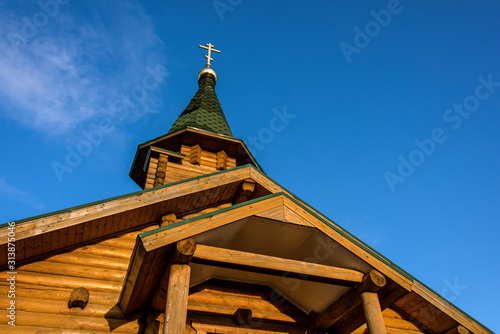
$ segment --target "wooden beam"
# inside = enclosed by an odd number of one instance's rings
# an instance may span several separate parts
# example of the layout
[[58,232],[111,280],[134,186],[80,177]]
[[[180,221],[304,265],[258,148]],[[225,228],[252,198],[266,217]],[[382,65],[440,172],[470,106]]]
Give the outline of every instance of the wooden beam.
[[258,254],[238,251],[227,249],[203,245],[197,245],[192,261],[197,263],[223,267],[234,269],[246,270],[254,272],[290,277],[312,281],[325,282],[341,285],[352,286],[362,281],[363,277],[363,273],[355,270],[340,268],[312,263]]
[[190,274],[191,268],[186,264],[173,264],[170,268],[166,306],[165,311],[165,315],[164,334],[184,334],[185,330],[187,314],[189,288]]
[[382,288],[386,283],[386,277],[377,271],[373,270],[367,274],[360,285],[345,294],[332,304],[319,315],[316,318],[313,322],[313,327],[317,329],[327,329],[333,325],[348,313],[357,307],[361,304],[361,294],[365,292],[375,292]]
[[368,329],[370,334],[386,334],[384,320],[380,306],[377,293],[375,292],[365,292],[361,294],[361,299]]
[[247,179],[243,181],[243,182],[240,189],[236,195],[234,200],[233,203],[236,204],[249,200],[255,188],[255,186],[256,182],[251,179]]

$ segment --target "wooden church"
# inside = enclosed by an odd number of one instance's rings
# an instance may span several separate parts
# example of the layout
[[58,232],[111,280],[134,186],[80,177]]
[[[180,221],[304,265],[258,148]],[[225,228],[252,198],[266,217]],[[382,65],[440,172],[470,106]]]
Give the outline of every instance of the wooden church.
[[217,74],[210,67],[212,45],[208,44],[207,66],[198,75],[198,90],[188,105],[165,135],[139,145],[129,176],[143,189],[133,193],[5,224],[0,227],[0,298],[1,310],[0,333],[167,333],[250,333],[337,333],[442,334],[491,333],[488,329],[267,176],[252,155],[243,141],[233,136],[215,92]]

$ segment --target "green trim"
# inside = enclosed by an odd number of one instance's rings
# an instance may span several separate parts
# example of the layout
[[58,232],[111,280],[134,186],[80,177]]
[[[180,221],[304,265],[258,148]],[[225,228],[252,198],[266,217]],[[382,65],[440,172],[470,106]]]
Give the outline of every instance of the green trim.
[[153,151],[167,154],[168,155],[180,158],[182,158],[187,157],[185,156],[187,155],[176,152],[164,149],[154,146],[150,146],[150,149]]
[[210,135],[214,135],[240,141],[242,141],[242,139],[228,135],[220,134],[213,133],[209,131],[190,126],[186,126],[184,127],[179,129],[174,132],[165,134],[150,140],[138,145],[138,149],[144,148],[152,143],[156,142],[166,138],[164,137],[170,137],[175,135],[178,133],[188,129],[191,129],[204,132]]
[[[100,200],[80,205],[59,210],[18,220],[15,220],[16,225],[37,219],[48,217],[54,215],[73,211],[91,206],[113,201],[116,200],[153,191],[167,187],[202,178],[212,176],[212,175],[224,173],[239,169],[250,167],[258,171],[253,165],[246,165],[240,166],[225,170],[218,171],[213,173],[202,175],[195,177],[163,185],[148,189],[141,190],[134,192],[105,199]],[[0,225],[0,229],[1,228],[8,226],[8,222]]]
[[212,216],[218,214],[235,209],[251,204],[255,203],[275,197],[278,197],[282,195],[287,195],[284,193],[281,192],[277,193],[271,194],[251,200],[230,206],[231,207],[224,208],[208,213],[204,214],[174,223],[152,230],[141,233],[139,236],[141,239],[150,235],[167,230],[180,226],[187,224],[194,221]]

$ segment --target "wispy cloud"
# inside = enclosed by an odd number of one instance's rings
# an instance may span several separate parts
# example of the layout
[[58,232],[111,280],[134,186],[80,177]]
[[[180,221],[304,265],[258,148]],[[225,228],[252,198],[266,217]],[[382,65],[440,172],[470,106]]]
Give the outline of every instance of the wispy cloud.
[[[12,42],[8,37],[9,33],[22,33],[24,18],[30,18],[41,9],[36,1],[26,1],[27,5],[20,9],[0,3],[0,115],[17,121],[25,125],[46,133],[57,134],[70,132],[78,125],[103,117],[114,117],[110,104],[141,78],[147,65],[156,63],[162,59],[162,55],[153,52],[162,46],[160,38],[156,35],[153,23],[140,6],[132,2],[112,0],[103,4],[92,2],[69,2],[45,25],[39,28],[36,35],[18,48],[13,47]],[[154,112],[158,102],[152,98],[144,102],[132,117],[138,118],[147,113]]]
[[38,209],[43,209],[44,205],[37,198],[31,194],[8,184],[6,180],[0,177],[0,193],[4,196],[12,199],[29,205]]

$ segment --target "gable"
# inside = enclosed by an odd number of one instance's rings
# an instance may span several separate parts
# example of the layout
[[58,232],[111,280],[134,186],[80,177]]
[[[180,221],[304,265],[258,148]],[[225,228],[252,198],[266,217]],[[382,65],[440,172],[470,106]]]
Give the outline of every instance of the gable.
[[[161,308],[164,304],[164,287],[169,281],[163,276],[174,246],[180,240],[192,238],[201,245],[270,256],[288,260],[301,261],[306,268],[317,260],[317,237],[322,235],[329,245],[336,244],[333,255],[319,262],[338,273],[340,268],[360,277],[376,270],[386,277],[388,283],[377,292],[382,309],[393,308],[433,334],[463,326],[476,333],[489,333],[481,325],[388,260],[252,167],[243,167],[203,176],[104,201],[22,221],[16,223],[20,264],[25,264],[33,268],[41,264],[33,264],[37,259],[77,247],[84,247],[95,254],[104,251],[96,243],[127,232],[156,224],[158,228],[139,235],[130,254],[125,279],[119,289],[120,310],[127,316],[146,306]],[[236,267],[232,264],[224,266],[220,260],[203,263],[206,259],[195,256],[191,265],[193,273],[191,285],[195,286],[213,277],[269,286],[282,291],[285,297],[300,309],[313,315],[312,323],[324,323],[322,329],[339,332],[352,332],[365,322],[363,311],[359,303],[333,316],[342,301],[351,296],[355,299],[361,285],[359,280],[348,280],[319,275],[307,275],[310,279],[299,277],[286,277],[281,274],[260,270],[256,266]],[[249,178],[256,183],[254,191],[242,197],[241,186]],[[161,228],[162,217],[173,213],[176,218]],[[6,253],[6,242],[0,246],[0,252]],[[9,230],[4,226],[0,231],[5,237]],[[51,275],[66,276],[62,272]],[[317,277],[328,280],[323,283]]]

